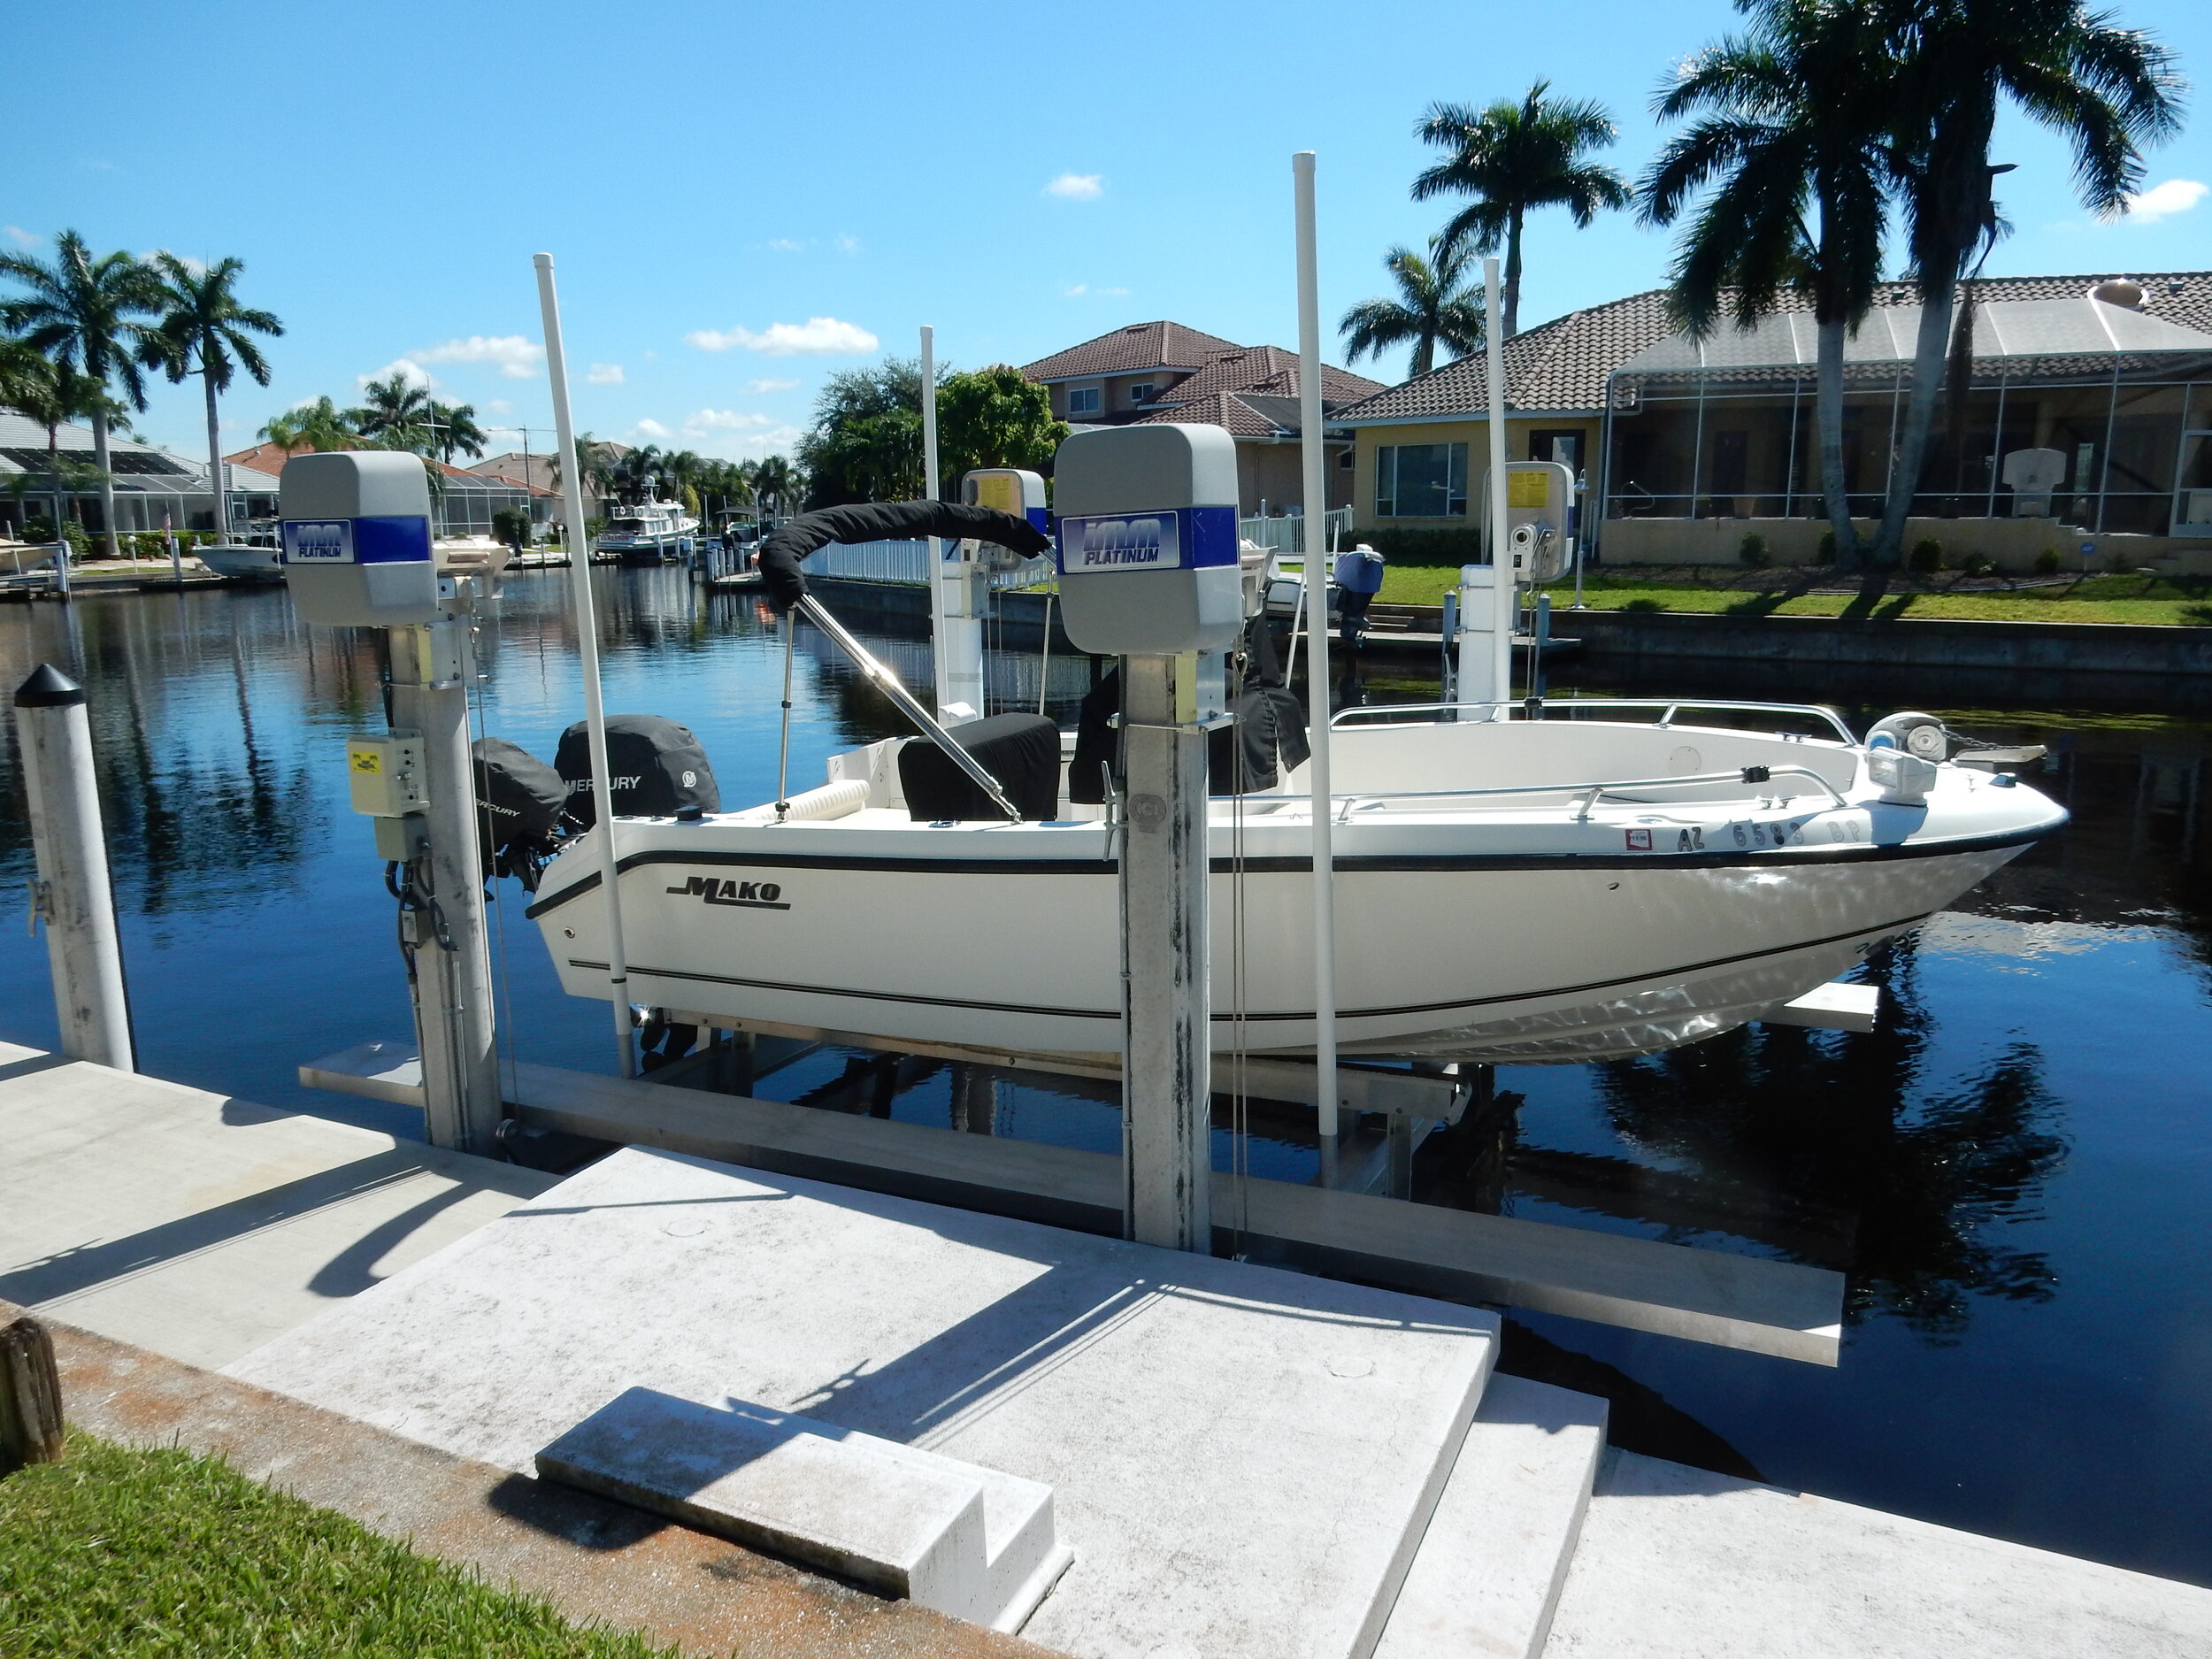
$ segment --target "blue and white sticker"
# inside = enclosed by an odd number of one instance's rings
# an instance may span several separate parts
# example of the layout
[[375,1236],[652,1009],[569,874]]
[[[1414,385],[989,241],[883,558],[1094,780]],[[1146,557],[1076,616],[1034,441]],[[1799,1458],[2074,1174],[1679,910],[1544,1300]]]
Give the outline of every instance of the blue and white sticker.
[[352,522],[343,518],[326,521],[284,520],[281,527],[283,563],[288,564],[352,564],[356,562]]

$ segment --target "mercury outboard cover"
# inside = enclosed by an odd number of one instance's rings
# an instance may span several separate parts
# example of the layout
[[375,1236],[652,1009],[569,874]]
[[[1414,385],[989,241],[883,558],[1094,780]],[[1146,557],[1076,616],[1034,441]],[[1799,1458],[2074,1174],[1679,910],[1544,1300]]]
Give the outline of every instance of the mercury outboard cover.
[[[612,807],[617,817],[670,817],[689,807],[710,813],[720,810],[719,792],[703,749],[689,729],[664,717],[623,713],[606,718]],[[586,722],[578,722],[562,733],[555,764],[567,788],[566,818],[577,828],[588,828],[595,822],[596,811]]]
[[513,743],[494,737],[477,740],[472,747],[483,860],[486,872],[518,877],[529,892],[536,889],[538,873],[552,852],[568,789],[558,772]]

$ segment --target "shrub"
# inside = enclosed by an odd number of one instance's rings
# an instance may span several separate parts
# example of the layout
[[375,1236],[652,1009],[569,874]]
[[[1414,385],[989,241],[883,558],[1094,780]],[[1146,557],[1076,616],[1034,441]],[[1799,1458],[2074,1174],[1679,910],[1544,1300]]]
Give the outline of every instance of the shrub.
[[2032,568],[2039,574],[2058,574],[2063,568],[2063,559],[2060,549],[2055,547],[2047,547],[2036,556]]
[[527,514],[521,508],[503,507],[495,511],[491,517],[491,534],[495,539],[518,551],[527,547],[530,535],[530,525]]
[[1455,566],[1481,559],[1484,536],[1479,529],[1422,529],[1379,527],[1361,531],[1358,535],[1382,554],[1386,563],[1418,565],[1427,565]]
[[1908,557],[1908,568],[1917,572],[1934,572],[1943,569],[1943,546],[1939,540],[1927,536],[1913,543]]
[[1994,573],[1997,567],[1993,560],[1980,554],[1970,555],[1963,562],[1962,567],[1964,573],[1970,577],[1984,577]]
[[1754,532],[1745,534],[1740,541],[1738,551],[1739,561],[1747,568],[1755,570],[1768,568],[1772,562],[1766,538],[1759,533]]
[[[74,520],[64,520],[63,533],[72,561],[81,561],[90,556],[91,538],[81,525]],[[52,542],[57,535],[52,517],[42,515],[29,518],[23,527],[23,539],[33,543]]]
[[1838,560],[1838,543],[1835,530],[1832,527],[1823,530],[1817,544],[1815,557],[1816,564],[1823,565],[1833,565]]

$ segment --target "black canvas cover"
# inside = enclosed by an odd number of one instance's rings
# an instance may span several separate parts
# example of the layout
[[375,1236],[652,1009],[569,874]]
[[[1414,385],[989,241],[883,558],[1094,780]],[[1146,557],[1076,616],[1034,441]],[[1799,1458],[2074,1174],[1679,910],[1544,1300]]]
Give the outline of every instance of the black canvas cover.
[[991,509],[963,503],[922,500],[900,503],[853,503],[807,512],[779,526],[762,543],[755,559],[766,595],[778,612],[788,611],[807,590],[799,565],[807,556],[826,544],[929,537],[989,541],[1030,557],[1050,551],[1051,539],[1023,518]]
[[[667,817],[690,806],[710,813],[720,810],[718,789],[704,751],[689,728],[663,717],[641,714],[610,715],[606,723],[613,810],[618,817]],[[562,733],[555,765],[567,787],[566,817],[572,825],[586,829],[596,821],[587,725],[580,720]]]
[[[1236,722],[1209,733],[1209,791],[1216,795],[1253,793],[1274,787],[1281,767],[1294,767],[1307,760],[1309,750],[1304,709],[1285,686],[1271,633],[1264,616],[1250,619],[1228,706]],[[1117,667],[1087,695],[1079,710],[1077,740],[1070,766],[1068,795],[1071,803],[1101,805],[1105,800],[1105,771],[1110,766],[1118,789],[1121,777],[1118,735],[1112,722],[1122,708],[1121,672]]]
[[[1025,820],[1051,820],[1058,812],[1059,733],[1052,719],[1032,714],[1007,713],[949,728],[949,733],[991,773]],[[917,738],[902,746],[898,757],[902,789],[914,821],[1003,821],[1004,815],[948,753],[928,738]]]

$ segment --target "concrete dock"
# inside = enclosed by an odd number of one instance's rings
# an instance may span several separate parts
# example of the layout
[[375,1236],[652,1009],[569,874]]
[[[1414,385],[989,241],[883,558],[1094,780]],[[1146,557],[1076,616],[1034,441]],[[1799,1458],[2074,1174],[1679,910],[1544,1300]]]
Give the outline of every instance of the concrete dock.
[[[802,1227],[806,1212],[870,1240],[919,1227],[911,1246],[969,1264],[933,1282],[926,1301],[968,1300],[949,1341],[887,1312],[904,1276],[826,1241],[814,1264],[856,1286],[850,1310],[809,1297],[787,1341],[758,1322],[735,1365],[705,1366],[733,1385],[749,1364],[813,1384],[807,1415],[825,1422],[856,1410],[893,1429],[963,1365],[987,1376],[981,1390],[940,1403],[932,1448],[984,1468],[1016,1462],[1024,1420],[1087,1400],[1085,1356],[1152,1315],[1067,1326],[1061,1293],[1087,1249],[1141,1248],[679,1157],[682,1179],[756,1195],[718,1206],[638,1202],[609,1186],[602,1202],[565,1203],[548,1177],[328,1122],[0,1046],[0,1294],[65,1323],[58,1334],[73,1420],[101,1432],[232,1455],[242,1466],[420,1547],[542,1591],[578,1617],[609,1617],[697,1653],[1017,1653],[1030,1644],[786,1566],[744,1547],[516,1473],[517,1453],[472,1456],[438,1440],[449,1431],[363,1422],[373,1402],[338,1400],[339,1332],[382,1333],[391,1357],[426,1375],[502,1338],[503,1310],[534,1295],[529,1274],[490,1266],[531,1239],[635,1231],[655,1263],[714,1256],[714,1230]],[[1240,1264],[1174,1257],[1179,1278],[1209,1287],[1146,1306],[1183,1319],[1228,1305],[1256,1341],[1310,1341],[1265,1334],[1254,1287],[1336,1308],[1303,1361],[1239,1366],[1226,1378],[1192,1377],[1197,1439],[1173,1442],[1235,1464],[1244,1508],[1221,1510],[1220,1536],[1184,1525],[1166,1577],[1141,1574],[1112,1619],[1094,1594],[1157,1479],[1163,1490],[1203,1495],[1182,1468],[1147,1471],[1143,1433],[1123,1425],[1113,1480],[1090,1479],[1085,1440],[1037,1440],[1048,1465],[1008,1471],[1054,1485],[1060,1535],[1077,1560],[1026,1630],[1064,1652],[1215,1653],[1260,1650],[1213,1639],[1225,1606],[1332,1609],[1330,1652],[1723,1655],[2120,1655],[2160,1659],[2212,1651],[2212,1592],[1603,1448],[1601,1402],[1512,1379],[1490,1378],[1487,1314]],[[1356,1426],[1383,1463],[1310,1458],[1328,1415],[1299,1393],[1387,1384],[1407,1401],[1432,1401],[1375,1441],[1380,1418]],[[1276,1554],[1297,1519],[1252,1511],[1272,1480],[1278,1509],[1358,1502],[1379,1525],[1359,1524],[1325,1553],[1325,1584]],[[700,1369],[711,1332],[597,1359],[613,1392]],[[472,1309],[408,1329],[388,1317],[442,1283]],[[1182,1338],[1148,1350],[1153,1410],[1176,1394]],[[275,1372],[320,1350],[332,1356],[294,1379],[321,1403],[267,1391]],[[1465,1354],[1463,1364],[1398,1378],[1393,1353]],[[571,1179],[639,1179],[632,1151]],[[1356,1473],[1406,1461],[1411,1492]],[[590,1343],[621,1347],[621,1317],[591,1325]],[[1229,1563],[1262,1574],[1257,1587],[1218,1580]],[[1448,1401],[1476,1396],[1455,1444]],[[416,1397],[421,1411],[450,1409],[436,1390]],[[1410,1545],[1393,1583],[1394,1533]],[[717,1294],[737,1294],[746,1255]]]

